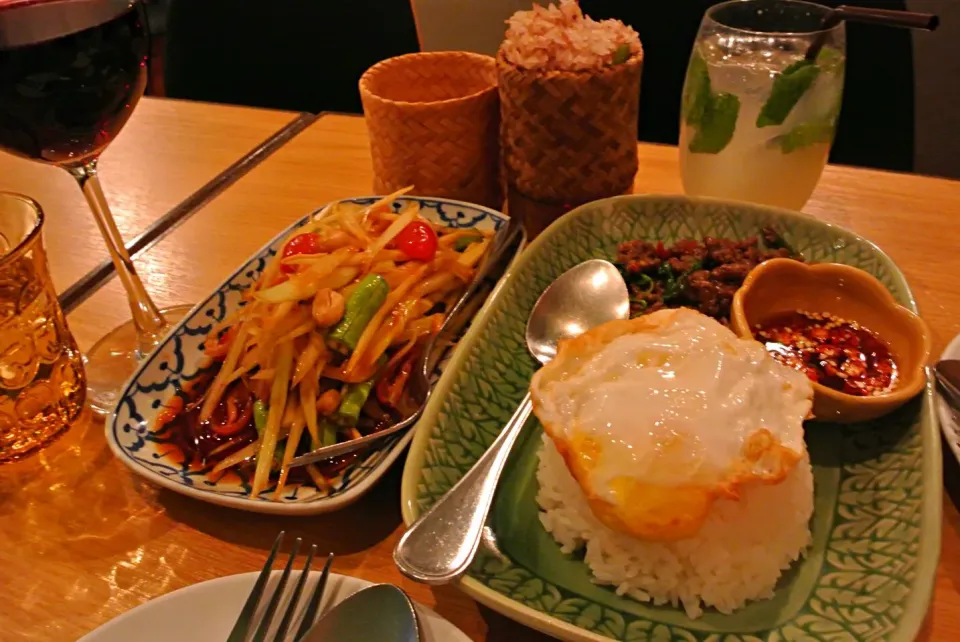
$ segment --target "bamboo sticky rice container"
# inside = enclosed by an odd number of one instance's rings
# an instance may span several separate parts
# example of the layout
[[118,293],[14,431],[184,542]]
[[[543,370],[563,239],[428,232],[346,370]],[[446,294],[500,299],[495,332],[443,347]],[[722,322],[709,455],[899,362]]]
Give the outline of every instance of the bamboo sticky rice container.
[[390,193],[409,185],[415,185],[414,194],[458,199],[500,209],[502,205],[500,178],[499,121],[496,62],[492,57],[457,51],[408,54],[380,62],[365,72],[360,81],[360,92],[369,132],[374,173],[374,190],[379,194]]
[[501,145],[503,150],[505,179],[511,191],[545,204],[573,206],[596,199],[630,192],[637,169],[637,146],[639,99],[643,54],[636,32],[616,20],[594,21],[583,15],[574,1],[562,0],[558,6],[536,7],[531,11],[519,12],[510,19],[507,36],[497,55],[498,79],[501,107]]
[[638,168],[637,149],[639,99],[642,54],[636,54],[624,63],[595,71],[535,71],[521,69],[498,56],[502,127],[502,142],[506,175],[509,184],[527,197],[548,203],[577,204],[630,191]]

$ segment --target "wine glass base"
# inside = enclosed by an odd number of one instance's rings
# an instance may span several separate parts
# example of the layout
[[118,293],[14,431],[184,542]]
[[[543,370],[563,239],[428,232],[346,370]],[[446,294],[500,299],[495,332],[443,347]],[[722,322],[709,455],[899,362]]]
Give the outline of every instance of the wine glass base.
[[[133,321],[127,321],[104,336],[84,355],[86,376],[88,384],[87,395],[87,402],[96,413],[105,415],[112,411],[126,382],[134,372],[141,358],[145,356],[140,354],[137,334]],[[160,310],[167,323],[172,327],[185,317],[193,306],[181,305]]]

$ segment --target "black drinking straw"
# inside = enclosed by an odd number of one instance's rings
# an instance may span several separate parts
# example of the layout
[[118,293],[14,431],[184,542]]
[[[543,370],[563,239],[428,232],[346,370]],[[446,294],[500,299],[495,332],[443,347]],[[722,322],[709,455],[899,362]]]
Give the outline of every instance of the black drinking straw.
[[916,12],[878,9],[841,5],[827,14],[820,25],[820,32],[807,51],[805,58],[809,61],[814,61],[825,43],[830,30],[841,22],[846,21],[865,23],[900,28],[907,28],[920,29],[931,31],[935,30],[939,24],[939,17],[933,14]]

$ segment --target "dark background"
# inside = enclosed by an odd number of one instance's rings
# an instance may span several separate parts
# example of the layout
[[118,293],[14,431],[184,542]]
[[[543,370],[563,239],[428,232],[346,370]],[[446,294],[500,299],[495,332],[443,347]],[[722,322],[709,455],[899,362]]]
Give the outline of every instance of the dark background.
[[[153,91],[175,97],[304,111],[362,112],[356,83],[365,69],[384,58],[420,50],[414,17],[409,0],[279,0],[269,3],[258,0],[152,0],[155,15],[151,20],[163,42],[157,47],[164,83],[155,83]],[[847,73],[843,107],[831,162],[902,171],[914,171],[916,141],[915,82],[913,39],[941,36],[852,23],[847,26]],[[641,141],[677,143],[680,95],[686,66],[703,12],[719,0],[579,0],[585,12],[595,19],[618,18],[638,30],[646,53],[639,124]],[[859,0],[854,4],[890,9],[906,9],[906,0]],[[943,76],[942,91],[959,86],[956,76],[948,73]],[[958,132],[937,132],[944,137],[941,145],[951,145]],[[823,5],[837,6],[843,0],[822,0]],[[467,0],[444,0],[467,4]]]

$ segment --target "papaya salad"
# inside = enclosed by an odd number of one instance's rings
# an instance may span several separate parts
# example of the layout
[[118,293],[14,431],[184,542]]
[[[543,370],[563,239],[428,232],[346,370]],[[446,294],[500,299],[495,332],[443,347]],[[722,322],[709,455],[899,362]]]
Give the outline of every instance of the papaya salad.
[[316,448],[368,435],[412,414],[417,408],[406,386],[426,344],[441,328],[447,314],[471,280],[492,239],[492,233],[444,226],[422,218],[418,202],[406,201],[397,209],[394,204],[407,188],[365,207],[351,202],[332,203],[282,241],[281,250],[268,261],[259,279],[242,294],[243,305],[211,329],[202,346],[211,364],[204,375],[172,399],[158,421],[157,431],[168,431],[191,461],[214,474],[232,470],[252,478],[251,495],[257,496],[276,482],[273,498],[278,500],[288,482],[311,483],[326,491],[359,455],[355,453],[305,467],[307,476],[289,477],[291,459]]

